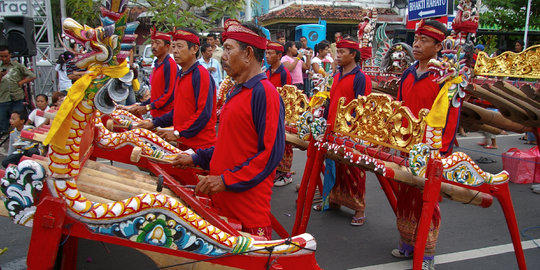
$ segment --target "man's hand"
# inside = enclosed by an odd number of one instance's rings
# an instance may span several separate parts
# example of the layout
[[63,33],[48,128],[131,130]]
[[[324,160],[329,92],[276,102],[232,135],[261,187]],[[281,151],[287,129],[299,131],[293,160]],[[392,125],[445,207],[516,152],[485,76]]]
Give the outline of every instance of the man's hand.
[[173,159],[172,164],[173,167],[177,167],[194,166],[193,160],[191,156],[191,155],[188,154],[183,152],[179,154]]
[[26,81],[22,80],[18,82],[18,86],[21,87],[26,83],[24,82]]
[[140,122],[135,124],[134,127],[135,128],[142,128],[146,129],[151,130],[155,127],[154,126],[151,120],[144,120]]
[[221,177],[221,176],[210,175],[208,176],[199,176],[199,181],[195,189],[195,194],[197,193],[201,193],[211,195],[216,194],[216,193],[225,191],[226,189],[225,185]]
[[136,105],[129,108],[128,109],[129,112],[136,115],[142,115],[146,113],[147,111],[146,106]]
[[216,71],[216,68],[214,67],[210,67],[207,69],[209,72],[213,72]]
[[160,136],[162,138],[167,141],[175,141],[178,139],[174,134],[174,130],[168,129],[162,129],[156,131],[156,135]]

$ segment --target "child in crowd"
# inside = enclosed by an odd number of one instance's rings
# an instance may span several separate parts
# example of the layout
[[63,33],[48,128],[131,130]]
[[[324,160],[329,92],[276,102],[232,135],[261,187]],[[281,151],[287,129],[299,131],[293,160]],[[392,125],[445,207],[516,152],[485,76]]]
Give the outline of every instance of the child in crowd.
[[22,130],[25,130],[31,128],[30,126],[26,126],[25,124],[28,119],[28,115],[26,111],[16,111],[12,113],[9,121],[11,126],[14,130],[10,132],[9,143],[8,156],[2,161],[2,165],[5,169],[10,164],[18,164],[22,156],[31,156],[35,154],[40,155],[39,144],[28,141],[22,140],[20,136]]
[[28,121],[27,124],[32,125],[36,127],[39,127],[45,124],[49,123],[48,119],[44,117],[38,116],[37,113],[39,111],[45,112],[45,111],[49,110],[48,101],[48,97],[44,94],[40,94],[36,96],[36,109],[33,110],[28,117]]

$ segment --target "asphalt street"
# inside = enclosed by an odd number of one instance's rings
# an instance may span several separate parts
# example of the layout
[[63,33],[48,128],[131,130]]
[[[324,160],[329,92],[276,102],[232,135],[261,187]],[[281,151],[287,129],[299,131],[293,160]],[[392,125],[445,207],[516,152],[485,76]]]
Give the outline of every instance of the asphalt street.
[[[349,224],[353,211],[348,209],[334,210],[322,213],[313,211],[307,231],[315,236],[318,243],[316,257],[319,265],[325,269],[384,269],[393,270],[412,268],[412,261],[393,258],[389,252],[397,246],[398,234],[395,223],[395,217],[373,173],[367,173],[366,210],[367,221],[363,227],[354,227]],[[440,270],[461,269],[493,269],[497,270],[518,269],[506,223],[501,208],[496,199],[490,208],[468,205],[445,199],[441,203],[442,223],[437,247],[436,268]],[[540,269],[540,194],[531,193],[530,184],[511,184],[512,197],[524,248],[528,269]],[[151,260],[133,249],[84,240],[79,241],[78,269],[157,269]],[[7,251],[0,257],[0,266],[2,270],[10,270],[25,269],[25,258],[32,229],[12,224],[10,219],[0,216],[0,249],[8,247]],[[469,133],[468,137],[459,137],[460,148],[454,150],[467,153],[474,160],[484,157],[494,159],[494,163],[478,165],[487,172],[497,173],[503,169],[501,154],[511,148],[528,149],[531,145],[525,145],[519,138],[520,134],[501,135],[497,137],[499,149],[484,149],[476,144],[483,138],[480,133]],[[294,222],[296,193],[294,186],[300,182],[306,158],[305,152],[295,150],[293,168],[296,172],[293,183],[284,187],[275,187],[272,202],[272,211],[287,230],[291,231]]]

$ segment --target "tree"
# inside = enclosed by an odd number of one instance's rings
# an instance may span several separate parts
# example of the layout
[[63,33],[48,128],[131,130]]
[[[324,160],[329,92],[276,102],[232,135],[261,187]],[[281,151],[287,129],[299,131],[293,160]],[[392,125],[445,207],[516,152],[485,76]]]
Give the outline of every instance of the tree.
[[214,0],[210,1],[202,0],[148,0],[145,5],[148,9],[148,13],[154,14],[152,21],[159,26],[163,30],[172,30],[173,27],[189,27],[201,31],[207,30],[216,24],[216,21],[224,17],[230,17],[235,18],[245,6],[245,0]]
[[[145,0],[132,0],[130,4],[143,6],[148,9],[147,12],[153,15],[152,22],[158,25],[161,31],[172,30],[173,27],[188,27],[193,28],[199,31],[203,31],[217,25],[220,20],[225,17],[236,18],[245,7],[245,0]],[[67,17],[71,17],[80,23],[92,26],[96,26],[100,24],[99,19],[101,1],[97,0],[66,0],[66,7]],[[55,33],[61,32],[60,11],[60,7],[59,0],[51,0]]]
[[[480,14],[480,23],[483,25],[487,25],[497,27],[503,31],[513,31],[516,29],[522,29],[525,27],[527,4],[529,0],[485,0],[481,3],[489,9],[487,11]],[[540,1],[536,0],[532,0],[531,5],[529,26],[536,26],[540,25]]]

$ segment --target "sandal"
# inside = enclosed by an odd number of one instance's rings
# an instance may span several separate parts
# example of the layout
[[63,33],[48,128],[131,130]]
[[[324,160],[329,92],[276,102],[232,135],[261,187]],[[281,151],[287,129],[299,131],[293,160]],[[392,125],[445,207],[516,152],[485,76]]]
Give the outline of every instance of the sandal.
[[484,142],[480,142],[478,143],[477,144],[477,145],[481,146],[485,146],[488,145]]
[[322,211],[322,203],[318,203],[320,204],[317,204],[313,206],[313,210],[318,211],[320,211],[318,212]]
[[491,145],[485,145],[484,148],[489,149],[498,149],[498,147]]
[[364,225],[365,221],[366,221],[366,217],[365,216],[363,217],[357,217],[353,216],[350,224],[353,226],[360,226]]
[[535,145],[538,143],[536,141],[532,141],[532,142],[527,141],[526,143],[525,141],[525,144],[530,145]]
[[496,161],[492,159],[485,157],[480,157],[480,158],[476,160],[478,164],[479,163],[484,164],[495,163]]

